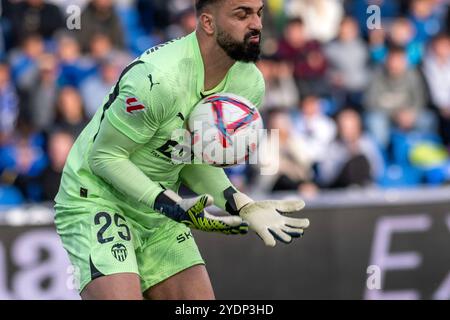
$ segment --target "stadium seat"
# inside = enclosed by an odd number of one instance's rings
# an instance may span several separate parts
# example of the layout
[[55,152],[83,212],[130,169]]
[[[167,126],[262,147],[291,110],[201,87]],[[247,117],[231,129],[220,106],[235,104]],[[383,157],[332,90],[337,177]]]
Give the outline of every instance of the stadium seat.
[[423,174],[422,170],[407,166],[401,166],[397,164],[391,164],[387,166],[383,175],[378,181],[379,185],[384,188],[397,188],[401,187],[403,188],[414,187],[419,185],[423,178]]
[[157,42],[151,35],[147,35],[144,30],[140,25],[138,13],[134,7],[122,5],[117,7],[117,11],[122,23],[124,29],[125,37],[127,40],[127,46],[135,55],[139,55],[150,47],[154,46]]
[[18,189],[12,186],[2,185],[0,185],[0,207],[3,206],[16,206],[20,205],[24,203],[24,200],[22,195]]

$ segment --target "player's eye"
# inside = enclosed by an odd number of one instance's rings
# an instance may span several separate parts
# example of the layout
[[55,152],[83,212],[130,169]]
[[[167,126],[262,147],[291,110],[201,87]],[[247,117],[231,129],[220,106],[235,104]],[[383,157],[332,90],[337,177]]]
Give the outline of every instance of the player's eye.
[[241,20],[243,20],[247,18],[248,14],[244,12],[240,12],[236,14],[237,18]]

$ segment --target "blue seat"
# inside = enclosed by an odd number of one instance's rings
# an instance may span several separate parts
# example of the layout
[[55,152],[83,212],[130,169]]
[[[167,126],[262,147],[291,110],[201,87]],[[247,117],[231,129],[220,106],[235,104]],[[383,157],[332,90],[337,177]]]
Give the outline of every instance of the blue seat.
[[384,188],[405,188],[418,186],[421,182],[423,178],[423,172],[415,168],[408,166],[403,166],[396,164],[389,164],[386,168],[384,173],[382,177],[378,181],[379,185]]
[[24,203],[24,200],[22,195],[20,191],[16,188],[12,186],[2,185],[0,185],[0,206],[16,206],[20,205]]
[[127,46],[135,55],[139,55],[144,51],[155,44],[151,36],[146,34],[146,33],[140,24],[138,13],[134,7],[124,6],[117,6],[117,12],[121,20],[124,30]]
[[450,180],[450,161],[447,161],[447,162],[439,166],[424,170],[425,172],[425,177],[427,184],[436,186],[437,185],[441,185],[445,183]]

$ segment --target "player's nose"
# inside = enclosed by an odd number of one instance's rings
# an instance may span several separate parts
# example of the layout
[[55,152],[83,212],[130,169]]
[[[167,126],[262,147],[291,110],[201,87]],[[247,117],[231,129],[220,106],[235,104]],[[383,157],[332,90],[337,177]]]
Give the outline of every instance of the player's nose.
[[252,31],[253,30],[261,31],[263,27],[262,22],[262,17],[259,16],[255,14],[256,15],[253,15],[251,20],[250,23],[249,27]]

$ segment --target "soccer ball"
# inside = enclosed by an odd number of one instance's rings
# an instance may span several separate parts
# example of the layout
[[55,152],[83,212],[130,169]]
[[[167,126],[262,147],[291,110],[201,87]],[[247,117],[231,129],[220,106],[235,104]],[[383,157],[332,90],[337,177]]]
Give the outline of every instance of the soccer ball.
[[205,163],[219,167],[227,167],[248,162],[251,157],[257,154],[258,148],[258,143],[262,137],[263,122],[260,114],[257,109],[251,102],[244,98],[230,93],[220,93],[206,97],[195,106],[189,117],[188,125],[192,140],[192,147],[195,157]]

